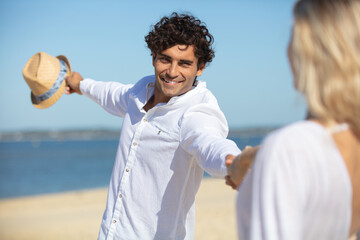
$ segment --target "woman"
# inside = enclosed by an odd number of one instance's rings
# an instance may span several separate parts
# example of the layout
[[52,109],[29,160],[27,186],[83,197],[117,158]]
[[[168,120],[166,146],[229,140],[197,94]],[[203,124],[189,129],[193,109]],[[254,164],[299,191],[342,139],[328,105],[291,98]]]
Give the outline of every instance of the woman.
[[[294,123],[270,134],[263,142],[250,172],[240,187],[237,200],[238,230],[240,239],[304,239],[308,240],[329,239],[339,240],[346,239],[355,234],[360,228],[360,0],[300,0],[295,4],[293,33],[288,49],[290,63],[294,77],[294,84],[297,90],[304,95],[307,101],[309,115],[307,120]],[[229,174],[232,179],[236,179],[236,168],[230,168]]]

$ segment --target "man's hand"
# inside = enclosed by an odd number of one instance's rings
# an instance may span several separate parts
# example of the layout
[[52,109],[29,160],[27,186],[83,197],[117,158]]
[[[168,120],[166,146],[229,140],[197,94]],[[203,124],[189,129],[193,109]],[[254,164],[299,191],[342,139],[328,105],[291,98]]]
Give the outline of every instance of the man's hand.
[[[226,163],[228,175],[225,177],[226,183],[226,184],[230,186],[234,189],[238,189],[239,186],[250,169],[255,158],[257,152],[260,146],[252,147],[247,146],[242,152],[242,153],[235,157],[231,155],[227,155],[225,164]],[[228,157],[231,156],[233,157]]]
[[81,95],[82,94],[80,90],[80,83],[83,79],[81,75],[77,72],[72,72],[70,75],[65,78],[66,84],[67,84],[65,92],[67,94],[77,93]]

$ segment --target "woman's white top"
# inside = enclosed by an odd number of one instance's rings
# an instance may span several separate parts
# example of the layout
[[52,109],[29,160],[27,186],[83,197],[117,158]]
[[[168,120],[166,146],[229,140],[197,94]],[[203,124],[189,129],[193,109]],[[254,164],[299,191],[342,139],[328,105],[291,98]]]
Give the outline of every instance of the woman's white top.
[[[331,135],[332,131],[314,122],[308,121],[302,121],[290,125],[274,132],[265,139],[255,160],[252,170],[239,189],[237,200],[237,218],[239,239],[314,240],[324,239],[329,240],[344,240],[348,238],[351,220],[352,187],[345,163]],[[338,130],[342,131],[347,128],[340,125]]]

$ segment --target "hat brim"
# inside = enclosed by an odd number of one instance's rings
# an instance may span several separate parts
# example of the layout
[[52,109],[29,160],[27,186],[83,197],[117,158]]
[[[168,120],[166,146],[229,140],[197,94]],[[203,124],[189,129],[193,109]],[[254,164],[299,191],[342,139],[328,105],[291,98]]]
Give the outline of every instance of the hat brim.
[[[34,97],[33,93],[31,93],[31,99],[33,106],[39,109],[44,109],[49,107],[56,103],[60,98],[63,94],[65,92],[66,84],[65,80],[64,80],[58,90],[49,98],[43,101],[39,102],[36,101]],[[68,76],[71,72],[71,66],[69,61],[65,56],[61,55],[60,54],[57,58],[65,62],[67,68],[67,72],[66,76]]]
[[66,56],[62,55],[58,55],[57,58],[65,62],[66,66],[67,64],[68,73],[71,73],[72,69],[71,71],[71,67],[70,62]]

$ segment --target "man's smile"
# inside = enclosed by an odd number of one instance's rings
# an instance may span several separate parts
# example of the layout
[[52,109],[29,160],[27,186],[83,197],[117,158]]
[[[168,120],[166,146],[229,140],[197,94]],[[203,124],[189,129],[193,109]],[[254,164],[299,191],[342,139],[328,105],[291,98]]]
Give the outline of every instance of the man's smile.
[[171,84],[178,84],[183,82],[186,80],[176,81],[167,79],[164,77],[160,77],[161,80],[166,83]]

